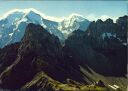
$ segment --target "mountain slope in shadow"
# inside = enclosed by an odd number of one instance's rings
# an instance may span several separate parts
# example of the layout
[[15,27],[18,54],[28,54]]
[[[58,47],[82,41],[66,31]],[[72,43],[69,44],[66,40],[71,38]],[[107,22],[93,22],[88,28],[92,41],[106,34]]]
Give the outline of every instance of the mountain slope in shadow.
[[[38,25],[30,24],[29,24],[26,29],[26,32],[23,39],[22,40],[18,45],[19,46],[17,50],[15,51],[17,52],[14,56],[16,57],[11,65],[8,65],[5,70],[1,73],[0,77],[1,87],[6,88],[21,88],[26,82],[31,81],[35,74],[36,74],[41,71],[45,72],[48,75],[54,79],[59,81],[62,82],[66,80],[68,78],[72,78],[70,79],[76,80],[81,82],[82,81],[84,82],[83,78],[82,80],[82,75],[79,71],[79,69],[77,65],[73,63],[70,66],[71,62],[66,62],[63,57],[62,48],[61,44],[60,44],[59,40],[56,36],[52,35],[49,33],[42,27]],[[3,64],[2,67],[5,67]],[[81,78],[76,78],[79,77]],[[6,57],[8,57],[7,55]]]
[[[112,30],[116,27],[111,27],[114,26],[119,27],[119,29],[126,24],[122,22],[126,21],[123,17],[120,23],[120,19],[116,25],[109,20],[103,22],[98,20],[96,23],[92,22],[86,32],[79,30],[72,32],[66,40],[64,46],[62,46],[58,38],[50,33],[42,27],[40,25],[36,25],[31,23],[27,26],[24,37],[22,38],[21,42],[10,45],[8,45],[2,49],[0,49],[0,87],[6,89],[30,89],[51,91],[55,91],[59,89],[59,91],[68,90],[73,90],[71,91],[80,90],[85,90],[85,91],[90,89],[95,90],[99,89],[103,91],[108,91],[108,84],[115,85],[114,81],[119,81],[118,85],[123,89],[127,87],[126,85],[127,81],[125,76],[126,74],[127,61],[126,59],[127,53],[126,48],[128,47],[122,44],[123,41],[124,44],[125,40],[122,36],[126,35],[122,32],[119,38],[122,38],[122,42],[116,38],[112,36],[112,37],[105,36],[104,38],[100,36],[108,30],[102,28],[106,26],[106,28],[110,26],[109,24],[111,24],[110,30]],[[93,83],[97,82],[99,80],[103,80],[105,87],[94,85],[90,87]],[[99,32],[99,28],[103,30],[103,33]],[[98,21],[101,24],[97,24]],[[124,31],[126,31],[126,26]],[[93,33],[90,32],[93,31]],[[117,30],[120,31],[122,30]]]

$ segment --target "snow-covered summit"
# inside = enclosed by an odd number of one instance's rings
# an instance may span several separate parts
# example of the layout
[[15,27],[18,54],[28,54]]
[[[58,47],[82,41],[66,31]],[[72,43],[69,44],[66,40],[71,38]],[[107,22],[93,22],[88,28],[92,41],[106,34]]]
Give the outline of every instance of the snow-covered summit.
[[36,9],[31,8],[29,9],[15,9],[8,12],[1,17],[0,18],[0,47],[3,47],[8,44],[20,41],[22,38],[23,37],[26,26],[30,23],[38,24],[42,26],[52,34],[53,34],[58,37],[61,41],[64,41],[66,37],[67,39],[68,34],[69,34],[75,30],[80,29],[84,31],[85,31],[88,26],[90,22],[87,20],[81,15],[77,14],[73,14],[68,17],[63,18],[59,18],[48,16],[36,10]]
[[63,19],[60,23],[58,28],[60,29],[58,30],[62,30],[62,33],[64,33],[68,35],[69,34],[75,30],[79,29],[85,31],[90,22],[91,21],[89,21],[82,16],[83,15],[76,14],[72,14],[68,17]]
[[36,14],[44,18],[45,19],[53,21],[59,22],[63,20],[63,18],[59,18],[48,16],[37,10],[33,8],[28,8],[30,9],[14,9],[9,11],[2,16],[1,15],[0,20],[5,19],[10,16],[13,15],[14,16],[15,15],[19,16],[24,15]]
[[67,19],[69,20],[76,21],[80,22],[85,20],[84,16],[83,16],[79,14],[74,13],[70,15]]

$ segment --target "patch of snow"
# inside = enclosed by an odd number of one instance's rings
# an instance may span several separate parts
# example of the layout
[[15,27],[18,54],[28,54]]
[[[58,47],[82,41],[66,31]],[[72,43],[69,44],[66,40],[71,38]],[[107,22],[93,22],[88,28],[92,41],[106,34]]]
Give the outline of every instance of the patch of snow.
[[127,43],[123,43],[123,45],[127,46]]
[[119,38],[116,38],[121,42],[123,41]]
[[13,33],[10,33],[9,36],[12,37]]
[[2,24],[2,27],[4,27],[4,24]]
[[105,37],[111,38],[109,37],[115,37],[116,39],[116,34],[112,34],[107,32],[105,33],[103,33],[102,36],[103,40]]

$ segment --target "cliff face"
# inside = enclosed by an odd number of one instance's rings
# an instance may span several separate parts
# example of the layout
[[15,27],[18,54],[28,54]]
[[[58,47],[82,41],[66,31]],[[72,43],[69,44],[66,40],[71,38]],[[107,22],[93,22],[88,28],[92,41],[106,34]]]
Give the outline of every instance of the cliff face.
[[127,24],[128,16],[122,16],[124,17],[119,17],[116,22],[117,23],[113,23],[113,20],[109,19],[105,20],[107,21],[97,20],[96,22],[92,22],[89,26],[86,32],[88,35],[93,37],[96,38],[98,43],[99,43],[101,42],[102,44],[102,40],[106,39],[104,38],[109,38],[110,40],[114,38],[118,40],[120,42],[124,44],[125,43],[127,43],[127,30],[128,32],[127,28]]
[[108,61],[111,65],[110,67],[111,69],[112,74],[118,76],[116,75],[122,76],[120,75],[124,75],[128,72],[126,71],[127,63],[127,58],[126,60],[127,50],[126,52],[127,48],[127,23],[128,17],[126,16],[122,17],[121,16],[118,20],[117,18],[117,22],[115,23],[110,19],[109,19],[104,22],[100,20],[99,20],[96,22],[92,22],[89,27],[84,37],[88,44],[90,44],[90,45],[93,49],[94,50],[99,53],[100,53],[106,57]]

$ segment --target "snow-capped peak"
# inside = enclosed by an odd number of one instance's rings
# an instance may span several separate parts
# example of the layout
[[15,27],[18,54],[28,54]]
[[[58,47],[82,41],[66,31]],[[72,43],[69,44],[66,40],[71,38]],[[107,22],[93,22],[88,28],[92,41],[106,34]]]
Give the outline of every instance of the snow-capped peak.
[[65,18],[64,19],[59,25],[58,29],[63,31],[61,32],[65,34],[68,35],[75,30],[79,30],[78,29],[85,31],[88,26],[90,22],[89,20],[88,22],[87,18],[86,20],[84,16],[74,13],[75,14],[71,14],[69,17]]
[[33,8],[28,8],[30,9],[14,9],[9,11],[0,17],[0,20],[4,19],[11,15],[18,13],[19,15],[23,14],[27,15],[31,13],[34,13],[39,15],[45,19],[53,21],[59,22],[63,20],[62,18],[53,17],[49,16],[47,16],[39,11]]
[[73,19],[75,21],[76,20],[78,22],[84,21],[85,19],[85,17],[79,14],[74,13],[72,14],[66,19],[71,20]]
[[44,18],[45,19],[58,22],[61,22],[65,20],[73,20],[71,19],[78,21],[79,22],[85,20],[85,17],[79,14],[75,13],[72,14],[67,17],[56,17],[48,16],[37,10],[33,8],[28,8],[30,9],[14,9],[9,11],[0,17],[0,20],[6,18],[11,15],[19,15],[17,14],[22,15],[24,14],[25,15],[31,14],[29,13],[33,14],[37,14]]
[[12,10],[5,14],[0,18],[0,47],[4,47],[6,45],[11,43],[18,42],[21,40],[24,35],[25,30],[26,26],[30,23],[38,24],[44,27],[47,31],[56,36],[62,41],[64,41],[68,36],[71,33],[75,30],[79,29],[85,31],[88,26],[90,22],[83,17],[82,15],[76,14],[72,14],[67,17],[63,18],[59,18],[48,16],[47,16],[44,14],[35,9],[31,8],[27,9],[16,9]]

